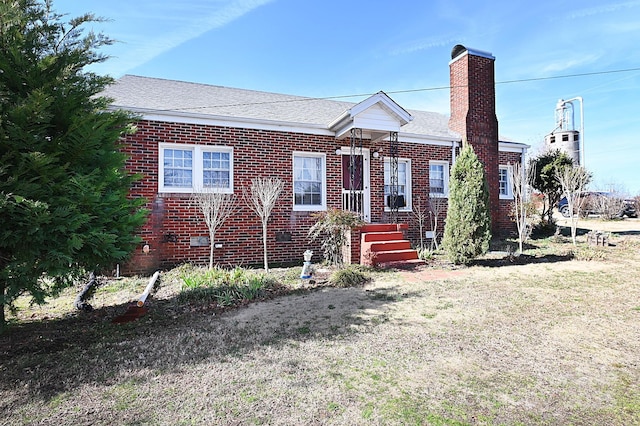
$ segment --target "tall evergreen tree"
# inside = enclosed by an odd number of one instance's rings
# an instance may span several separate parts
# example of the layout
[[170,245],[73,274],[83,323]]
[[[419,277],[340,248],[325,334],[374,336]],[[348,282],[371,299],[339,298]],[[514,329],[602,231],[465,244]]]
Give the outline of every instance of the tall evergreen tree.
[[449,200],[443,240],[442,245],[447,256],[454,264],[467,264],[476,257],[488,251],[491,234],[491,223],[488,186],[483,165],[479,160],[470,144],[465,143],[461,152],[451,170]]
[[63,23],[61,15],[54,13],[50,1],[28,0],[1,1],[0,6],[0,183],[0,328],[5,324],[4,312],[20,294],[29,293],[37,303],[43,303],[46,297],[67,286],[81,273],[109,266],[126,258],[138,241],[133,231],[145,221],[145,213],[140,207],[142,201],[128,198],[128,191],[134,178],[124,171],[125,158],[119,149],[120,136],[131,127],[132,117],[128,112],[107,110],[109,100],[98,95],[112,79],[86,71],[84,67],[107,59],[96,50],[112,42],[109,38],[90,32],[85,34],[81,26],[98,20],[91,13]]

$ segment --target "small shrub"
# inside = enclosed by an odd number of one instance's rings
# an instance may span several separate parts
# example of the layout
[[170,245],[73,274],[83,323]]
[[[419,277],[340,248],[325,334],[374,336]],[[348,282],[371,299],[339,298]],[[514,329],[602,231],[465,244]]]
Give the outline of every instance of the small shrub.
[[541,238],[546,238],[557,234],[559,228],[557,226],[555,220],[547,221],[541,220],[533,226],[532,232],[531,234],[532,238],[536,239]]
[[331,265],[339,265],[343,264],[342,249],[347,242],[346,232],[365,224],[357,213],[334,208],[314,215],[316,222],[310,229],[308,233],[309,238],[313,241],[321,239],[321,245],[325,260]]
[[185,267],[181,274],[182,288],[178,298],[182,301],[213,303],[223,307],[238,305],[244,301],[258,299],[264,295],[265,290],[275,287],[276,282],[273,278],[261,273],[257,273],[238,267],[231,270],[226,270],[218,267],[208,270]]
[[599,214],[601,219],[606,220],[619,220],[622,216],[621,214],[624,210],[624,198],[614,194],[609,194],[593,193],[586,196],[583,209],[585,216],[589,213]]
[[573,252],[573,257],[575,260],[590,261],[597,261],[606,260],[607,254],[606,250],[604,248],[588,246],[578,246]]
[[372,279],[364,272],[362,267],[355,265],[350,265],[349,267],[337,270],[330,275],[329,282],[333,286],[341,288],[354,287],[363,285]]
[[433,260],[434,256],[434,254],[433,250],[425,248],[418,248],[417,252],[419,259],[426,261]]
[[302,267],[297,268],[271,269],[270,273],[277,281],[285,286],[295,286],[299,284]]
[[180,291],[177,298],[179,302],[188,302],[208,304],[217,302],[216,295],[219,290],[214,288],[208,287],[195,287],[186,289]]

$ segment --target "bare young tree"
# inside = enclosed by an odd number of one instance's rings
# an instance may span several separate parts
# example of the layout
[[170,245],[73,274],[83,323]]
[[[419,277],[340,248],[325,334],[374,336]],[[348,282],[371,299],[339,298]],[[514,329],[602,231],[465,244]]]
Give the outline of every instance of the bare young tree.
[[245,200],[249,206],[260,218],[262,224],[264,268],[268,273],[267,229],[267,224],[273,208],[280,194],[284,188],[284,183],[281,179],[268,177],[266,178],[259,177],[252,179],[250,187],[243,187],[243,193]]
[[509,178],[512,185],[513,201],[513,211],[516,222],[518,232],[519,248],[519,254],[523,254],[523,245],[529,237],[532,231],[532,227],[530,211],[528,207],[530,203],[530,193],[535,177],[535,165],[532,164],[529,168],[523,168],[520,163],[515,163],[509,170]]
[[420,244],[420,248],[424,250],[424,224],[427,217],[428,210],[422,205],[422,200],[420,196],[417,196],[413,205],[413,214],[418,224],[419,228],[420,237],[419,238]]
[[441,234],[438,229],[440,217],[443,216],[447,208],[448,203],[448,199],[441,196],[430,195],[429,200],[429,205],[430,223],[433,234],[433,237],[431,241],[431,250],[438,250],[438,239]]
[[209,269],[213,269],[214,250],[216,233],[222,226],[229,216],[235,212],[236,208],[236,202],[234,194],[223,192],[219,187],[205,187],[196,189],[191,198],[192,203],[199,209],[203,216],[209,231],[210,254],[209,255]]
[[591,196],[589,196],[585,202],[585,210],[589,213],[594,213],[599,214],[602,219],[609,220],[620,218],[624,210],[624,196],[617,192],[610,192],[593,193]]
[[585,168],[579,166],[577,167],[566,166],[556,171],[556,177],[561,186],[567,200],[568,211],[570,212],[570,221],[572,240],[574,245],[576,245],[576,236],[577,224],[585,197],[582,197],[581,194],[586,188],[590,180],[590,175]]

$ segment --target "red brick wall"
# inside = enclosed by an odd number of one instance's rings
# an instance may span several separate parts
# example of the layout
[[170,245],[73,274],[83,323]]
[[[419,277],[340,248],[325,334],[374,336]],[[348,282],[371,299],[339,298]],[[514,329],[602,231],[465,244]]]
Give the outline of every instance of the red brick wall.
[[[204,264],[208,263],[209,247],[190,247],[191,237],[209,235],[198,211],[191,207],[188,194],[158,194],[158,144],[162,142],[207,145],[234,146],[234,189],[237,196],[241,195],[242,187],[249,185],[252,178],[259,176],[280,177],[285,183],[285,187],[271,215],[268,230],[268,249],[270,263],[302,263],[302,254],[307,248],[315,251],[313,262],[319,262],[322,256],[319,244],[308,242],[307,231],[313,223],[312,213],[292,211],[292,151],[321,152],[326,154],[327,178],[327,208],[341,208],[341,157],[335,154],[335,149],[345,144],[329,136],[320,136],[282,132],[160,122],[140,121],[135,134],[127,136],[124,150],[130,156],[127,166],[130,171],[141,175],[142,179],[134,185],[130,196],[147,198],[150,213],[149,220],[139,233],[143,241],[123,273],[146,273],[155,269],[186,262]],[[260,265],[262,261],[262,229],[258,216],[241,202],[242,207],[216,234],[216,242],[223,245],[214,252],[216,262],[223,265]],[[399,142],[399,157],[411,158],[413,200],[420,195],[425,209],[429,191],[429,158],[451,162],[451,147]],[[364,141],[364,147],[380,153],[379,159],[371,158],[370,168],[371,222],[389,221],[389,215],[384,210],[384,158],[389,152],[389,143]],[[419,242],[418,226],[411,213],[400,213],[399,220],[410,225],[407,235],[415,243]],[[353,259],[359,259],[359,240],[354,234]],[[276,241],[276,233],[288,233],[292,241]],[[151,250],[146,254],[141,250],[146,243]]]
[[[150,218],[139,233],[143,241],[134,253],[131,262],[123,269],[123,273],[144,273],[186,262],[204,264],[208,263],[209,247],[191,247],[191,237],[208,236],[208,230],[201,218],[201,214],[190,205],[190,194],[158,194],[158,143],[171,143],[229,146],[234,147],[234,193],[241,198],[242,188],[249,185],[252,178],[259,176],[280,177],[286,184],[272,213],[268,228],[268,250],[270,263],[302,263],[302,252],[308,249],[315,251],[313,262],[321,262],[322,254],[318,242],[310,243],[307,237],[308,230],[313,223],[312,212],[293,212],[292,163],[292,151],[326,153],[327,193],[327,208],[341,208],[341,157],[334,151],[345,144],[331,136],[320,136],[295,133],[149,121],[142,120],[137,124],[138,132],[126,137],[123,150],[129,157],[127,169],[143,177],[132,187],[131,197],[145,197]],[[223,245],[214,252],[216,263],[224,265],[262,265],[262,230],[259,218],[240,200],[240,209],[217,233],[215,242]],[[400,140],[398,157],[411,159],[412,198],[414,205],[419,196],[426,210],[429,196],[429,160],[452,161],[452,147],[445,146],[407,143]],[[384,211],[384,157],[389,155],[389,143],[385,141],[364,141],[364,147],[380,154],[379,158],[370,158],[371,222],[389,222],[389,213]],[[411,212],[400,212],[398,221],[410,225],[405,235],[416,245],[420,242],[419,224]],[[503,230],[514,226],[508,219],[509,202],[501,199],[494,215],[496,226]],[[519,162],[519,153],[500,153],[496,153],[496,177],[498,165]],[[359,232],[354,232],[352,259],[359,259]],[[290,241],[277,241],[276,234],[290,234]],[[441,218],[438,231],[442,233],[445,220]],[[427,219],[423,231],[432,230]],[[143,253],[144,244],[149,246],[149,253]]]
[[[517,226],[513,219],[512,212],[513,200],[505,199],[499,199],[499,207],[498,214],[493,221],[497,223],[498,230],[496,235],[504,236],[509,235],[513,235],[517,233]],[[521,163],[521,153],[517,152],[506,152],[500,151],[498,156],[499,160],[499,165],[503,166],[510,165],[517,163]]]
[[[309,248],[315,251],[314,263],[322,258],[319,246],[308,241],[307,232],[313,221],[309,212],[292,212],[293,199],[292,176],[292,151],[327,153],[327,207],[341,207],[340,164],[334,150],[341,145],[333,137],[198,125],[142,121],[137,124],[138,132],[126,137],[124,150],[130,157],[127,163],[128,170],[143,177],[132,189],[131,196],[147,198],[150,213],[149,220],[139,233],[143,241],[123,273],[140,273],[185,262],[204,264],[208,262],[209,247],[190,247],[190,238],[196,236],[208,236],[208,230],[199,213],[189,205],[189,194],[158,194],[158,146],[159,142],[210,145],[234,146],[234,193],[241,198],[242,187],[250,185],[251,179],[258,176],[280,177],[286,184],[271,215],[268,230],[268,244],[269,260],[274,263],[303,262],[302,253]],[[241,202],[242,208],[230,219],[216,235],[216,243],[221,243],[223,248],[215,250],[215,262],[225,265],[253,265],[262,263],[262,229],[259,217]],[[291,234],[291,241],[276,241],[276,233]],[[141,251],[146,243],[150,248],[148,255]]]

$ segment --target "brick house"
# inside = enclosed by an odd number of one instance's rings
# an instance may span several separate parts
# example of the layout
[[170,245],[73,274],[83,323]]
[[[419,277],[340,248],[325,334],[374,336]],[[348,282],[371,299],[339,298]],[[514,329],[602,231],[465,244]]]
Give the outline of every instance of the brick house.
[[[493,233],[511,232],[514,227],[508,214],[512,196],[507,171],[511,164],[523,161],[528,145],[498,140],[498,125],[495,110],[494,56],[458,45],[453,50],[450,64],[451,92],[451,115],[404,109],[381,91],[358,104],[126,75],[103,93],[114,100],[113,107],[131,110],[140,116],[135,134],[125,136],[123,149],[129,157],[127,170],[143,175],[131,190],[131,197],[145,197],[150,214],[149,220],[140,232],[143,242],[124,271],[128,273],[141,273],[185,262],[204,264],[208,259],[208,233],[199,213],[189,203],[194,188],[213,185],[238,196],[254,177],[278,177],[286,183],[270,218],[268,244],[270,262],[283,264],[302,262],[302,253],[309,248],[320,254],[318,245],[309,243],[307,232],[314,221],[312,213],[333,208],[358,211],[368,223],[393,223],[394,230],[403,229],[403,238],[416,244],[420,234],[412,211],[419,201],[424,208],[430,197],[447,198],[449,172],[464,139],[471,143],[485,167],[490,188]],[[224,265],[253,265],[262,263],[261,225],[258,216],[243,205],[216,235],[215,261]],[[351,257],[357,264],[364,238],[359,230],[352,235]]]

